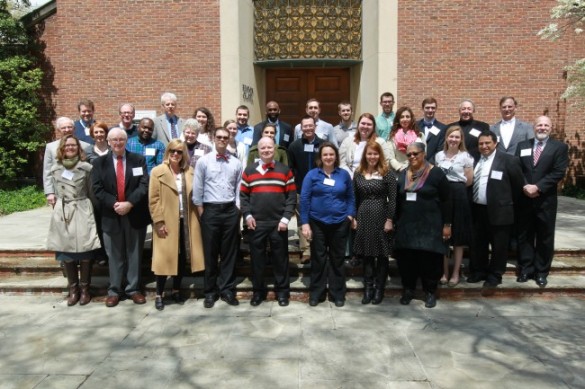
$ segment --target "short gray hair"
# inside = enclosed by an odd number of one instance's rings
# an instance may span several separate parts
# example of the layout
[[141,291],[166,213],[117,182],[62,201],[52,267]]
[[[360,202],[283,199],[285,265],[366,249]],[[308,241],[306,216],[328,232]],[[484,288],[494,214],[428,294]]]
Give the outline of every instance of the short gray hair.
[[170,100],[176,103],[177,101],[177,97],[175,94],[168,92],[166,92],[161,95],[161,104],[163,104],[166,102],[164,101]]
[[68,122],[74,125],[74,121],[68,117],[58,117],[55,123],[55,127],[58,131],[61,127],[63,123]]
[[183,125],[183,129],[188,128],[194,131],[199,132],[200,132],[202,128],[200,124],[197,120],[193,118],[190,118],[186,120]]
[[112,138],[115,134],[119,133],[123,138],[127,140],[128,139],[127,132],[119,127],[112,127],[108,133],[107,138],[108,140]]

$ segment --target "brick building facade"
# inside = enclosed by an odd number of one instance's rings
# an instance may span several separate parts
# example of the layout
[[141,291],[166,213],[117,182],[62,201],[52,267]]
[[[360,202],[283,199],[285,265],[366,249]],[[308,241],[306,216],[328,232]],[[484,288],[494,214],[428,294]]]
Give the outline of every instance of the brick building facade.
[[[350,100],[358,112],[379,112],[378,95],[388,89],[397,96],[397,106],[409,104],[420,117],[420,101],[427,96],[435,96],[439,101],[438,117],[444,122],[456,121],[458,104],[462,98],[471,98],[477,105],[476,118],[492,124],[499,119],[498,101],[502,95],[514,95],[519,102],[518,117],[529,122],[544,112],[552,117],[557,137],[566,141],[571,147],[570,180],[584,181],[582,129],[585,118],[584,110],[559,98],[566,86],[564,67],[585,54],[585,38],[570,35],[556,42],[544,41],[535,35],[548,22],[551,8],[556,0],[537,0],[529,2],[494,1],[366,0],[359,4],[362,9],[362,59],[361,63],[300,61],[294,63],[294,69],[325,67],[349,68]],[[253,55],[255,2],[250,0],[128,0],[105,2],[99,0],[53,0],[35,14],[33,25],[44,47],[41,53],[47,75],[44,91],[51,110],[45,117],[50,121],[56,116],[77,116],[76,105],[81,98],[92,98],[96,103],[96,116],[110,124],[118,122],[117,109],[121,102],[132,102],[139,109],[160,111],[159,96],[166,91],[172,91],[179,97],[178,108],[180,116],[189,117],[197,106],[207,106],[214,112],[217,124],[232,117],[236,106],[243,103],[251,106],[251,123],[262,119],[266,95],[265,76],[269,65],[256,61]],[[245,100],[241,92],[242,86],[248,86],[254,93],[253,100]],[[318,0],[298,0],[308,5],[326,3]],[[286,60],[279,64],[286,72]]]

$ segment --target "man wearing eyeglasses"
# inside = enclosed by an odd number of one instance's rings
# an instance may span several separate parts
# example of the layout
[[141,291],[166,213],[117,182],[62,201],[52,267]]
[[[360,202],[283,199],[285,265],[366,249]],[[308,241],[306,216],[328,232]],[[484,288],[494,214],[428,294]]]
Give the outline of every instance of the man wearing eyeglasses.
[[235,283],[235,266],[238,256],[240,238],[239,233],[240,202],[239,191],[242,173],[242,163],[227,151],[229,132],[223,128],[217,128],[214,137],[215,150],[203,156],[197,161],[193,186],[193,196],[192,200],[197,209],[200,216],[205,264],[204,283],[204,308],[212,308],[219,297],[228,304],[234,306],[240,304],[236,298]]
[[[93,190],[96,197],[103,230],[104,244],[109,260],[109,272],[110,284],[108,290],[108,296],[105,303],[107,307],[115,307],[126,294],[135,304],[143,304],[147,301],[141,291],[141,264],[147,225],[151,223],[148,205],[148,177],[145,159],[142,155],[126,151],[127,135],[123,129],[116,127],[109,131],[107,138],[111,149],[107,154],[98,158],[93,162],[92,179]],[[127,286],[122,290],[122,284],[125,277],[128,281]]]
[[381,139],[387,140],[392,127],[395,114],[393,111],[393,107],[395,102],[393,94],[389,92],[384,92],[380,97],[380,105],[383,111],[376,119],[376,132]]
[[135,106],[129,103],[125,103],[120,105],[119,111],[120,119],[121,120],[118,126],[119,127],[126,131],[128,138],[129,139],[138,135],[138,126],[133,122],[135,115]]
[[152,135],[154,127],[154,122],[149,118],[144,118],[139,122],[138,131],[138,136],[128,139],[126,147],[128,151],[142,155],[145,157],[149,176],[152,169],[156,166],[162,163],[164,152],[165,154],[165,147],[163,143],[157,140],[152,139]]

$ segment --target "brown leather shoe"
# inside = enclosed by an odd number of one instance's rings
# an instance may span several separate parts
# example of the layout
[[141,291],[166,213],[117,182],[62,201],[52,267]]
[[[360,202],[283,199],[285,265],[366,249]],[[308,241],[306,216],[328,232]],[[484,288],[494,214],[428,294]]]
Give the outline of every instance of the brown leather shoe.
[[138,292],[136,292],[130,296],[132,300],[135,304],[144,304],[146,303],[146,299],[144,295]]
[[115,295],[116,296],[108,296],[106,299],[105,303],[107,307],[114,307],[118,305],[119,301],[119,296]]

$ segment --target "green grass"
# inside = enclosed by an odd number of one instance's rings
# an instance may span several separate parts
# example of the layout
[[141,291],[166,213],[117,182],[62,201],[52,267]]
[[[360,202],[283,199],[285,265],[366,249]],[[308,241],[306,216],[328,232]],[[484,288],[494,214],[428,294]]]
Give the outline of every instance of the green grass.
[[16,212],[24,211],[41,207],[46,204],[44,193],[35,186],[28,186],[18,189],[8,190],[0,189],[0,215],[7,215]]

